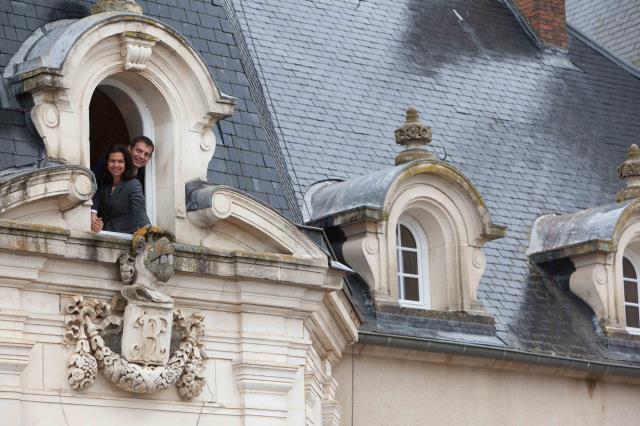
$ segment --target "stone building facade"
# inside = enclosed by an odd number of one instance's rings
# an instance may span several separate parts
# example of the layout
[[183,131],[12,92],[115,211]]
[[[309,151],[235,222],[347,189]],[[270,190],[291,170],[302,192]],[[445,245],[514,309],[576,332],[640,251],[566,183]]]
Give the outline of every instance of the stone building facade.
[[[286,0],[142,1],[12,1],[0,2],[0,406],[8,425],[146,424],[249,425],[542,424],[636,424],[640,391],[639,157],[640,80],[566,21],[563,0],[388,0],[299,2]],[[89,214],[97,182],[90,168],[110,140],[124,142],[138,133],[152,137],[157,147],[145,175],[147,211],[154,225],[133,234],[90,233]]]

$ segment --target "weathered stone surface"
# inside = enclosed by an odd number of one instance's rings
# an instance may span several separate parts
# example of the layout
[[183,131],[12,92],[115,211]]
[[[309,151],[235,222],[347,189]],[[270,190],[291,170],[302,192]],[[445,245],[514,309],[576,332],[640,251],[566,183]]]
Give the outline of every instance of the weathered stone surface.
[[96,14],[106,12],[127,12],[141,14],[143,13],[143,7],[134,0],[99,0],[91,7],[91,13]]
[[425,125],[420,121],[419,114],[415,106],[410,106],[406,112],[406,120],[404,124],[395,131],[395,137],[396,143],[405,146],[405,150],[399,153],[395,159],[395,164],[400,165],[414,160],[423,159],[433,159],[436,157],[430,152],[425,150],[423,146],[431,143],[432,133],[431,128]]

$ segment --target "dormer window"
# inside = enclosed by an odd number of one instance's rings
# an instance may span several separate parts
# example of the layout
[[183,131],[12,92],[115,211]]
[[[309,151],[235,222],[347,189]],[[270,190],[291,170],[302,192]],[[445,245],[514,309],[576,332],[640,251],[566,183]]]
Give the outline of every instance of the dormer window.
[[625,309],[626,326],[629,331],[635,334],[640,334],[640,303],[637,269],[635,264],[628,257],[624,257],[623,262],[624,301]]
[[[144,184],[147,204],[146,209],[153,223],[177,235],[187,235],[193,225],[187,221],[185,184],[194,181],[206,181],[208,165],[213,155],[216,143],[212,128],[218,120],[232,115],[235,101],[220,92],[212,78],[207,65],[186,39],[165,24],[147,16],[121,12],[94,14],[81,19],[57,21],[45,25],[26,40],[4,69],[3,77],[11,82],[15,95],[31,100],[30,118],[44,143],[48,159],[63,164],[91,167],[107,145],[129,143],[132,136],[143,135],[155,142],[155,151],[145,170]],[[69,211],[56,212],[55,223],[68,229],[90,231],[90,204],[85,202]]]
[[607,337],[615,339],[626,339],[631,334],[640,334],[640,287],[639,282],[640,254],[640,148],[634,144],[629,148],[628,157],[618,169],[619,176],[627,185],[616,194],[616,202],[564,215],[544,215],[534,222],[528,253],[534,263],[547,265],[560,259],[570,259],[575,270],[569,277],[569,289],[590,306]]
[[441,317],[443,312],[463,313],[478,317],[487,315],[477,298],[477,289],[486,264],[482,247],[490,240],[502,237],[506,228],[494,224],[479,193],[469,180],[453,166],[437,158],[422,146],[431,142],[431,128],[423,124],[415,107],[407,109],[405,124],[396,130],[396,142],[406,147],[395,159],[396,166],[343,182],[319,183],[319,187],[310,189],[311,224],[327,229],[334,244],[346,263],[367,283],[375,308],[383,310],[399,311],[409,315],[427,316],[432,314],[414,311],[420,310],[439,311],[436,315]]
[[409,307],[424,308],[430,308],[430,291],[428,283],[428,249],[426,239],[418,224],[414,221],[406,218],[397,224],[396,234],[397,272],[399,301],[401,305]]

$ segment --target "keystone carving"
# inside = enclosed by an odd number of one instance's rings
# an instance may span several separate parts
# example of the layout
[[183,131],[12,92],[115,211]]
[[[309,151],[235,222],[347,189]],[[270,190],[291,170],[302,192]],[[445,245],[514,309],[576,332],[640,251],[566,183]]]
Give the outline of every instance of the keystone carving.
[[127,32],[122,35],[122,45],[121,54],[124,58],[124,68],[125,70],[138,72],[146,70],[148,61],[152,54],[152,49],[155,45],[158,39],[147,34],[132,32]]
[[[68,360],[68,382],[74,390],[86,389],[95,382],[98,369],[113,384],[125,391],[139,393],[154,393],[175,384],[181,397],[188,400],[200,395],[205,383],[205,355],[203,351],[204,317],[199,313],[194,313],[187,317],[179,310],[173,311],[173,299],[157,290],[157,281],[166,282],[173,276],[173,237],[156,227],[148,226],[134,234],[130,253],[121,256],[119,260],[122,279],[125,285],[121,291],[127,304],[122,317],[113,314],[111,306],[101,301],[75,296],[65,309],[69,315],[65,325],[65,337],[68,342],[75,343],[75,349]],[[116,353],[105,342],[103,336],[107,330],[122,328],[121,354]],[[170,354],[171,337],[179,337],[179,346]],[[114,297],[113,305],[118,306],[118,300]]]

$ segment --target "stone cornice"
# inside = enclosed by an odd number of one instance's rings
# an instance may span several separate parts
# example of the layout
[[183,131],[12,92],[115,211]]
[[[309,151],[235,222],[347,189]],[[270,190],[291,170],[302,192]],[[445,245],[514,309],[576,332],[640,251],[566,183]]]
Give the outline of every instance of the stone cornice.
[[[239,250],[228,251],[208,249],[202,247],[176,244],[175,263],[176,272],[228,277],[255,279],[271,281],[280,281],[332,290],[340,289],[340,279],[327,280],[328,262],[282,254],[251,252]],[[60,257],[75,260],[89,261],[115,265],[118,256],[129,250],[130,239],[124,237],[72,231],[57,227],[31,224],[7,220],[0,220],[0,251],[20,252],[26,254]]]

